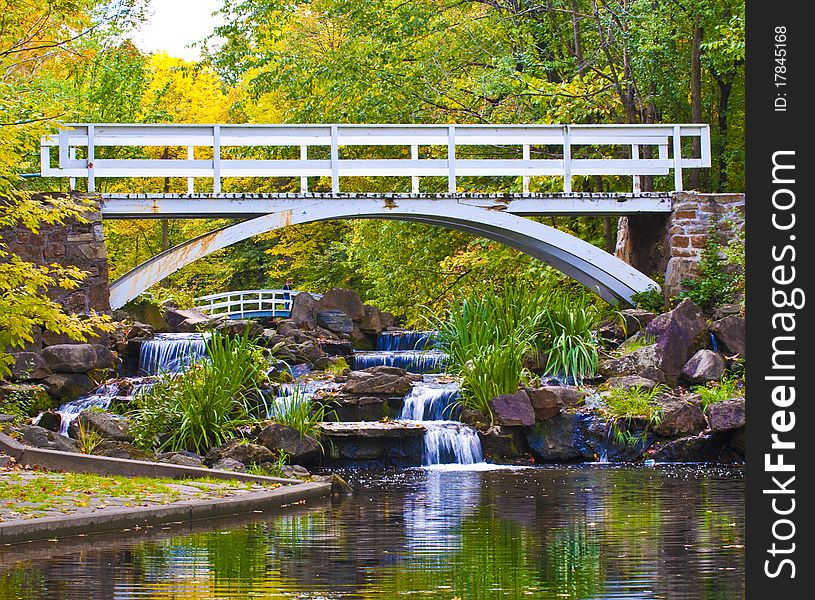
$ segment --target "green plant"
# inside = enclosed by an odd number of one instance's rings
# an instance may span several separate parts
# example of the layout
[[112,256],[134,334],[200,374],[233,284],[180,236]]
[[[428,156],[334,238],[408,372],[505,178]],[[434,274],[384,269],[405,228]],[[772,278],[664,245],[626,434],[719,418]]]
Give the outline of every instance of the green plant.
[[545,328],[543,349],[547,355],[546,374],[563,375],[581,384],[584,377],[593,375],[597,370],[599,359],[599,345],[594,333],[600,322],[599,311],[584,297],[578,299],[559,297],[546,306],[544,324]]
[[[638,385],[630,388],[616,387],[610,389],[608,395],[604,398],[605,406],[604,412],[611,420],[611,432],[616,442],[624,446],[634,445],[640,441],[647,432],[648,427],[658,425],[662,418],[662,408],[655,400],[671,390],[665,384],[660,384],[650,389]],[[645,422],[647,428],[638,436],[631,431],[631,427],[637,419]]]
[[710,312],[717,306],[734,302],[738,297],[743,301],[745,269],[744,234],[730,221],[722,221],[723,227],[730,230],[729,240],[726,246],[723,246],[722,235],[716,225],[711,225],[700,260],[698,277],[682,280],[683,290],[678,298],[689,298],[704,310]]
[[271,463],[264,463],[263,466],[254,464],[247,466],[247,473],[255,475],[277,477],[284,477],[284,469],[287,465],[289,460],[289,455],[282,450],[278,450],[275,460]]
[[315,401],[307,394],[302,386],[297,385],[292,387],[289,395],[278,399],[271,409],[270,416],[278,423],[293,427],[303,436],[317,437],[319,424],[332,415],[336,418],[335,412],[328,406]]
[[622,353],[624,355],[630,354],[636,350],[656,343],[657,339],[655,336],[650,336],[643,333],[643,334],[628,340],[619,349]]
[[347,362],[344,357],[338,356],[333,359],[328,365],[325,370],[328,373],[335,376],[339,376],[347,374],[350,368]]
[[78,442],[80,451],[84,454],[93,454],[94,450],[106,439],[98,430],[85,425],[81,417],[77,419],[78,433],[77,443]]
[[136,442],[140,447],[177,450],[185,449],[204,454],[210,447],[224,443],[236,428],[251,422],[252,398],[261,397],[258,387],[266,379],[264,366],[267,360],[263,350],[246,336],[226,337],[215,332],[206,339],[207,358],[193,365],[185,372],[177,375],[163,374],[152,388],[136,400],[137,409],[132,414],[134,421],[133,431]]
[[743,397],[745,392],[744,387],[744,380],[738,377],[732,375],[723,377],[720,381],[712,381],[705,385],[698,385],[693,387],[692,391],[699,394],[705,411],[710,405],[738,397]]
[[656,313],[661,313],[665,308],[665,300],[661,291],[657,288],[653,286],[642,292],[638,292],[632,295],[631,299],[634,305],[640,309]]

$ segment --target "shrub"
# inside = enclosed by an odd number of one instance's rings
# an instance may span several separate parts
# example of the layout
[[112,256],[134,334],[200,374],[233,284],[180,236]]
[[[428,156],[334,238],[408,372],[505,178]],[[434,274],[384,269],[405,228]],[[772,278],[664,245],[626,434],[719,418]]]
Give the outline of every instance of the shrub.
[[637,308],[660,314],[665,308],[665,300],[661,291],[660,291],[655,287],[650,287],[645,291],[636,293],[631,296],[631,300]]
[[246,337],[226,337],[215,332],[206,339],[207,358],[195,363],[186,371],[178,375],[162,374],[152,388],[136,400],[137,408],[132,415],[134,420],[133,432],[137,444],[144,448],[163,450],[189,450],[200,453],[225,442],[237,427],[251,422],[251,400],[260,396],[258,386],[265,381],[265,367],[267,360],[263,350]]

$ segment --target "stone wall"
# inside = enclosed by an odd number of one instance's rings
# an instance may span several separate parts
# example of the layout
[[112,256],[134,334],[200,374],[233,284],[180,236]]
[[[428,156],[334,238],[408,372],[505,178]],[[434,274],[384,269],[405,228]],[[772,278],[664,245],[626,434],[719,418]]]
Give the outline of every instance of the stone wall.
[[[683,280],[694,277],[698,272],[698,266],[711,229],[714,225],[724,244],[734,235],[734,231],[744,230],[745,194],[704,194],[693,192],[677,192],[673,199],[673,211],[667,215],[634,215],[621,218],[619,223],[616,255],[641,271],[652,277],[664,275],[664,292],[668,297],[679,294]],[[727,226],[726,222],[732,223],[734,227]]]

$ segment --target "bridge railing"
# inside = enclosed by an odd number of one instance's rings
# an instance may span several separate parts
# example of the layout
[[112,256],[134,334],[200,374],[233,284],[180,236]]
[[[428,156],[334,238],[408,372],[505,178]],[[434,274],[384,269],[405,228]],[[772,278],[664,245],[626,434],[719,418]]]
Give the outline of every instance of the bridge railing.
[[[682,190],[682,169],[711,166],[709,125],[701,124],[609,125],[252,125],[67,124],[58,134],[41,138],[41,175],[54,177],[87,178],[87,191],[95,191],[96,178],[186,177],[188,194],[195,190],[195,178],[212,178],[212,193],[221,194],[222,178],[247,177],[300,177],[300,192],[309,192],[309,177],[330,177],[332,193],[340,193],[340,177],[411,177],[411,193],[419,193],[419,177],[438,176],[447,178],[449,193],[456,193],[458,176],[503,176],[522,177],[524,193],[529,191],[530,177],[551,176],[563,178],[563,192],[571,193],[573,176],[598,175],[631,176],[634,192],[640,191],[640,177],[674,174],[674,191]],[[97,157],[98,148],[151,148],[180,149],[185,158],[110,158],[116,152],[105,150],[106,158]],[[410,158],[360,158],[345,156],[347,147],[401,146],[410,150]],[[464,148],[471,147],[516,147],[516,158],[467,158]],[[263,148],[299,148],[299,159],[273,159],[239,158]],[[698,137],[699,156],[683,156],[683,140]],[[58,167],[51,166],[52,147],[58,147]],[[315,158],[314,149],[321,147],[326,158]],[[596,147],[597,152],[582,152],[580,147]]]
[[[271,289],[262,289],[258,290],[243,290],[207,295],[195,298],[196,308],[211,316],[225,316],[229,318],[242,318],[249,316],[288,317],[290,313],[293,299],[300,292],[293,290]],[[321,294],[312,294],[316,298],[320,298]]]

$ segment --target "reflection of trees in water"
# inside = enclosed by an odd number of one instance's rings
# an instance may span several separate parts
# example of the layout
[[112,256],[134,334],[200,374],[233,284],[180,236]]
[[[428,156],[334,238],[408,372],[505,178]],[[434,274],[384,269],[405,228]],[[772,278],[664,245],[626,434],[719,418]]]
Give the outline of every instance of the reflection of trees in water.
[[159,541],[85,551],[24,563],[5,571],[0,583],[0,597],[42,598],[111,597],[117,589],[145,590],[154,598],[273,597],[295,593],[352,594],[356,597],[375,597],[408,592],[423,592],[430,596],[467,598],[528,597],[580,600],[610,596],[633,598],[667,597],[684,600],[727,600],[743,596],[743,517],[744,481],[690,468],[643,469],[575,467],[509,472],[440,472],[389,474],[358,487],[356,496],[336,501],[328,508],[286,515],[226,531],[201,532]]

